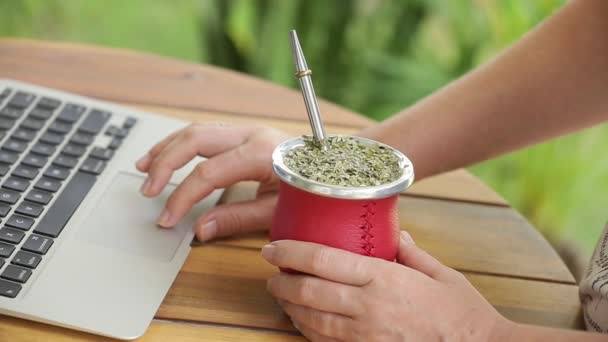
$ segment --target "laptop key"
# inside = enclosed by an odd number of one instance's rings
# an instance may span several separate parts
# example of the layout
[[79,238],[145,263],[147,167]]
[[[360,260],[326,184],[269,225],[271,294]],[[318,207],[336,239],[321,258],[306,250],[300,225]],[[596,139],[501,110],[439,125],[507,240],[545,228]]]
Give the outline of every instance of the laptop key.
[[111,125],[106,131],[105,134],[109,136],[113,136],[121,139],[127,136],[129,131],[128,129],[115,126]]
[[11,176],[3,183],[2,187],[6,189],[14,190],[19,192],[23,192],[24,190],[28,188],[30,183],[25,179],[17,177]]
[[90,134],[86,133],[76,132],[78,133],[73,134],[70,140],[70,143],[74,144],[87,146],[91,144],[94,140],[94,136]]
[[21,249],[27,251],[42,255],[46,254],[48,250],[51,246],[53,244],[53,240],[49,238],[42,236],[33,234],[29,236],[29,237],[23,245]]
[[87,116],[81,124],[78,131],[95,135],[99,133],[110,118],[112,113],[96,109],[93,109]]
[[112,158],[114,154],[114,150],[107,149],[100,147],[94,147],[92,151],[90,152],[89,156],[96,159],[104,160],[108,160]]
[[6,225],[10,227],[15,228],[26,231],[30,229],[32,226],[34,222],[35,221],[31,218],[19,215],[14,214],[7,220]]
[[52,155],[55,151],[56,148],[54,146],[42,143],[37,143],[32,147],[31,152],[37,154],[44,156],[48,156]]
[[130,131],[124,128],[119,128],[115,135],[117,137],[123,139],[128,135],[129,132]]
[[123,128],[129,129],[133,127],[137,122],[137,119],[133,117],[128,117],[123,124]]
[[4,217],[10,212],[11,208],[11,206],[5,203],[1,203],[0,201],[0,217]]
[[83,106],[67,103],[58,115],[56,119],[64,122],[73,123],[79,120],[86,108]]
[[91,174],[98,175],[102,173],[106,166],[106,162],[98,159],[88,157],[83,163],[80,168],[80,171],[86,172]]
[[0,177],[3,176],[7,174],[10,168],[10,165],[4,163],[0,163]]
[[114,150],[118,149],[122,143],[122,140],[118,138],[113,138],[111,142],[109,143],[108,148]]
[[44,205],[49,203],[53,196],[52,193],[50,193],[46,191],[36,189],[32,189],[27,195],[25,198],[26,200]]
[[22,108],[26,108],[27,107],[33,102],[36,97],[36,96],[30,93],[19,91],[9,100],[8,104],[14,107]]
[[23,165],[20,164],[20,165],[16,167],[12,174],[12,175],[16,176],[30,180],[34,179],[37,175],[38,174],[38,170],[34,168]]
[[17,192],[11,190],[5,189],[0,189],[0,201],[6,203],[11,204],[15,204],[18,200],[20,198],[20,194]]
[[62,143],[65,136],[66,135],[58,134],[47,131],[39,138],[40,141],[51,145],[58,145]]
[[15,249],[15,246],[10,244],[2,243],[0,241],[0,257],[5,258],[11,257],[10,256]]
[[11,262],[12,264],[25,267],[32,269],[36,268],[42,259],[42,257],[38,255],[30,253],[23,251],[18,251],[13,258]]
[[37,132],[33,131],[19,128],[11,135],[11,139],[12,138],[23,141],[28,142],[32,141],[35,137]]
[[28,269],[18,266],[12,265],[8,265],[4,271],[0,276],[5,279],[21,283],[25,283],[28,280],[32,273],[32,271]]
[[27,143],[22,142],[14,139],[9,139],[8,141],[3,144],[2,149],[9,151],[18,153],[22,153],[27,147]]
[[11,164],[15,163],[18,158],[18,155],[14,153],[6,151],[0,150],[0,162],[4,163]]
[[15,212],[19,214],[26,215],[32,217],[39,217],[42,212],[44,208],[40,205],[32,202],[25,201],[21,203],[20,203],[16,209]]
[[22,161],[22,164],[35,168],[40,168],[46,165],[48,158],[38,155],[30,153],[30,154],[26,155]]
[[56,192],[61,186],[61,182],[56,180],[44,177],[43,177],[33,186],[37,189],[43,190],[51,192]]
[[67,144],[61,152],[65,154],[74,157],[79,157],[83,155],[86,151],[86,148],[82,146],[71,144]]
[[3,241],[15,244],[19,244],[25,235],[24,233],[18,230],[13,229],[4,227],[0,229],[0,240]]
[[0,129],[5,130],[7,130],[11,129],[14,125],[16,121],[13,119],[6,118],[2,117],[0,117]]
[[0,278],[0,296],[8,297],[11,298],[15,298],[20,291],[22,287],[22,286],[16,283],[8,281],[2,280]]
[[70,169],[76,166],[78,162],[78,159],[62,154],[58,156],[53,160],[53,164],[58,166],[65,167]]
[[9,96],[12,91],[12,89],[10,88],[5,88],[0,94],[0,99],[3,99]]
[[51,123],[51,124],[48,129],[49,131],[61,134],[66,134],[70,132],[73,126],[72,124],[56,120],[55,122]]
[[29,116],[33,118],[45,121],[49,119],[53,114],[53,111],[46,109],[37,107],[37,108],[32,109]]
[[111,125],[106,129],[105,134],[105,135],[110,136],[115,136],[119,128],[120,127],[118,127],[114,125]]
[[6,106],[1,110],[0,111],[0,116],[10,119],[15,120],[20,118],[23,114],[24,113],[24,109],[14,107]]
[[58,236],[68,221],[95,183],[97,178],[95,175],[83,172],[77,172],[74,175],[49,209],[36,226],[34,232],[44,235],[54,237]]
[[70,172],[69,169],[53,165],[52,165],[48,167],[44,173],[44,176],[60,180],[64,180],[68,177]]
[[44,126],[44,121],[33,118],[28,116],[27,118],[23,120],[20,126],[24,128],[38,131],[39,130]]
[[59,107],[61,103],[59,100],[53,98],[43,97],[38,101],[37,106],[38,107],[49,109],[53,110]]

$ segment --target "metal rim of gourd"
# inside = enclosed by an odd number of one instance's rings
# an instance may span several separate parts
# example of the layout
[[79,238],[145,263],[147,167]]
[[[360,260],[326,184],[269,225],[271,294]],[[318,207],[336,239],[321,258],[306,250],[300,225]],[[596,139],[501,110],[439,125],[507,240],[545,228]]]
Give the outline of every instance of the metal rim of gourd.
[[397,194],[408,188],[414,182],[414,171],[412,163],[404,154],[388,145],[369,139],[355,136],[337,135],[329,135],[333,137],[338,136],[348,138],[353,138],[365,145],[380,145],[390,150],[397,156],[402,173],[399,178],[392,182],[376,186],[350,187],[333,185],[322,183],[305,178],[287,167],[284,162],[284,157],[286,153],[297,147],[304,146],[304,141],[302,137],[293,138],[283,142],[274,149],[272,156],[274,172],[280,179],[295,187],[305,191],[324,196],[336,198],[351,199],[377,199],[389,197]]

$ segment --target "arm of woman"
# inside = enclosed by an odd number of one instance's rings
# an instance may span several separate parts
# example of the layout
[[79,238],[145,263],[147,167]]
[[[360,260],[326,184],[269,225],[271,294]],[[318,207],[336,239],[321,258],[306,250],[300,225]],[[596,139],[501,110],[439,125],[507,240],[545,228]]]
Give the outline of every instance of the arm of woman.
[[388,120],[363,132],[364,136],[384,142],[400,149],[412,159],[418,179],[472,164],[521,147],[598,123],[608,117],[608,0],[576,0],[570,2],[555,14],[497,57]]

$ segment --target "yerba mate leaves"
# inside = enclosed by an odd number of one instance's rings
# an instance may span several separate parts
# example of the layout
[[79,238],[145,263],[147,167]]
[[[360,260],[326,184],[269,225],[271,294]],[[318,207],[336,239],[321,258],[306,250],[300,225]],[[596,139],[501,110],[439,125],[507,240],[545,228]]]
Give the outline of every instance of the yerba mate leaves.
[[381,185],[392,182],[400,177],[402,173],[397,156],[389,149],[381,145],[367,146],[352,138],[336,136],[326,138],[326,150],[321,149],[320,145],[311,136],[303,136],[306,145],[290,150],[284,157],[286,166],[297,173],[306,178],[318,182],[332,185],[356,187]]

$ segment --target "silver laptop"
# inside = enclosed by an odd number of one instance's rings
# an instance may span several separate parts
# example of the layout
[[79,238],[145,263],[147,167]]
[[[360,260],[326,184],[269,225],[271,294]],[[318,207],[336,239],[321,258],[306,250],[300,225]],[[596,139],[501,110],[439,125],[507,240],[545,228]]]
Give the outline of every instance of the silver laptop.
[[221,192],[217,191],[196,206],[182,222],[172,229],[160,229],[155,223],[167,197],[192,167],[191,163],[177,172],[160,197],[152,199],[144,198],[138,191],[145,177],[135,169],[134,162],[162,137],[186,125],[184,122],[76,95],[15,81],[0,80],[0,313],[122,339],[135,339],[144,333],[189,253],[195,217],[216,204]]

